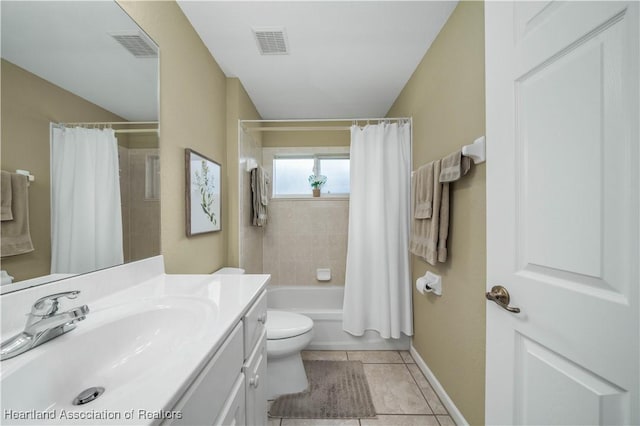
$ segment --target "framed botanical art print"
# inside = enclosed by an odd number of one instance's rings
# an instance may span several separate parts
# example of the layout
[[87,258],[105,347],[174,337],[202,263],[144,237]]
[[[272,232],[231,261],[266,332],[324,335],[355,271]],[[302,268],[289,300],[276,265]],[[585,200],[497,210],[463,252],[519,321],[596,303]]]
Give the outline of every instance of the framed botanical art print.
[[220,164],[190,149],[185,149],[186,183],[185,189],[186,195],[186,235],[191,236],[221,230],[221,168]]

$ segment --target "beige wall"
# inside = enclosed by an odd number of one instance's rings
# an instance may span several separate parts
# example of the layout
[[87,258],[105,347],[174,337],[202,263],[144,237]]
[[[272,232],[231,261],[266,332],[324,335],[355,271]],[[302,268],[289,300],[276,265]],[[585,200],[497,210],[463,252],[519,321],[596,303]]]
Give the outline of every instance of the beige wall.
[[[449,258],[446,263],[433,267],[413,256],[413,280],[430,270],[443,275],[443,296],[420,296],[414,289],[414,345],[470,424],[484,424],[485,344],[485,302],[484,297],[486,252],[485,201],[485,164],[473,168],[471,173],[452,186],[451,218],[449,240]],[[442,157],[484,134],[485,124],[484,91],[484,17],[482,2],[461,2],[456,8],[389,112],[388,116],[414,116],[413,168]]]
[[[240,171],[239,166],[243,159],[244,154],[239,154],[243,147],[239,145],[238,120],[257,120],[261,118],[258,112],[238,78],[228,78],[226,95],[227,109],[227,165],[229,190],[228,207],[229,216],[228,251],[228,266],[240,267],[240,250],[241,226],[247,226],[241,215],[239,189],[241,184],[239,180],[239,173],[244,173],[243,177],[247,178],[248,174],[245,170]],[[253,259],[256,263],[262,264],[262,245],[260,240],[260,251],[251,254],[260,259]],[[258,149],[261,148],[261,134],[252,134],[253,139]],[[249,268],[255,273],[263,272],[254,268]],[[246,196],[247,188],[243,188],[242,195]]]
[[[332,131],[324,130],[320,131],[263,131],[262,142],[263,147],[305,147],[328,146],[350,146],[350,134],[349,130]],[[310,122],[308,123],[269,123],[265,127],[290,127],[304,125],[312,126],[347,127],[351,126],[349,122]]]
[[127,140],[127,148],[136,149],[150,149],[159,147],[159,138],[157,133],[135,133],[133,134],[129,134]]
[[[162,159],[161,172],[161,223],[162,235],[161,246],[167,273],[206,273],[214,271],[227,263],[227,252],[226,241],[229,230],[227,165],[226,114],[226,79],[223,73],[179,7],[175,2],[155,1],[119,1],[120,5],[160,47],[160,147]],[[220,232],[205,234],[187,238],[185,231],[185,179],[184,148],[190,148],[222,164],[222,228]]]
[[78,122],[123,121],[123,119],[9,62],[2,60],[0,73],[2,90],[1,97],[1,166],[3,170],[12,171],[19,169],[29,170],[36,178],[29,188],[30,228],[34,249],[31,253],[1,259],[2,267],[18,281],[49,274],[51,262],[50,217],[50,131],[49,122]]

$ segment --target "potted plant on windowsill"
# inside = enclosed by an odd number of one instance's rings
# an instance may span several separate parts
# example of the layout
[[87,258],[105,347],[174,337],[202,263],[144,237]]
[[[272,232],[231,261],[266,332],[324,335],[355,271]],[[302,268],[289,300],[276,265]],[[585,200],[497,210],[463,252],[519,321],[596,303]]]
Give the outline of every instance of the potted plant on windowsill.
[[326,183],[327,179],[327,177],[323,175],[317,175],[313,174],[308,177],[308,181],[312,188],[313,197],[320,197],[320,187]]

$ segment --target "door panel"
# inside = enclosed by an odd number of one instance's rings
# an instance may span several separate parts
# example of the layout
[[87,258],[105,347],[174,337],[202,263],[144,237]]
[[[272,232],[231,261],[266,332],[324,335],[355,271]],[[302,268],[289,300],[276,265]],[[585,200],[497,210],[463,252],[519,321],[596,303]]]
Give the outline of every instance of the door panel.
[[521,308],[521,314],[510,314],[493,303],[487,306],[487,368],[486,419],[488,424],[639,424],[640,329],[639,308],[640,220],[639,207],[639,67],[638,3],[632,2],[486,2],[485,7],[487,127],[487,289],[500,283],[511,293],[511,304]]
[[[586,370],[557,353],[519,334],[516,338],[516,369],[515,373],[516,393],[516,416],[518,424],[546,425],[551,424],[576,424],[585,425],[608,424],[624,424],[624,418],[621,414],[629,411],[629,402],[628,393],[593,373]],[[569,422],[562,422],[562,419],[569,419]]]

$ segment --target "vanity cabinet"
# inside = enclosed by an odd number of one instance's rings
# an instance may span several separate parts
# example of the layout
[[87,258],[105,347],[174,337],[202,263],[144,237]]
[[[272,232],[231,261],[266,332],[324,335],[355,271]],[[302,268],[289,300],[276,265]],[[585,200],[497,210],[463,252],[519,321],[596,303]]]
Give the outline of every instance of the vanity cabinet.
[[266,294],[264,290],[256,301],[249,308],[230,334],[172,410],[182,412],[182,418],[165,421],[164,425],[267,425],[266,372],[267,365],[266,338]]
[[244,329],[245,337],[244,341],[245,359],[246,359],[250,356],[262,333],[265,328],[267,313],[267,304],[266,291],[263,291],[251,308],[249,309],[244,317]]
[[263,293],[244,318],[245,334],[245,361],[243,369],[246,378],[245,383],[246,391],[246,425],[267,425],[267,376],[266,372],[267,366],[267,358],[266,315],[267,311],[266,298],[266,292]]
[[[81,290],[77,301],[63,305],[64,309],[86,304],[92,311],[76,330],[15,357],[2,361],[0,410],[4,415],[1,424],[87,424],[132,424],[149,426],[168,425],[266,425],[266,349],[265,338],[266,304],[265,289],[271,277],[265,274],[229,275],[165,274],[163,256],[151,258],[64,279],[48,285],[29,288],[2,295],[0,331],[3,342],[25,327],[24,313],[29,312],[37,299],[59,293]],[[108,385],[106,393],[97,401],[68,409],[70,392],[76,395],[89,385]],[[62,419],[62,411],[33,414],[39,407],[63,407],[68,416]],[[26,382],[37,375],[39,384],[24,392]],[[40,377],[37,372],[46,371],[55,364],[57,373]],[[115,413],[122,413],[122,421],[118,421]]]
[[[191,385],[172,411],[179,411],[182,415],[182,419],[174,419],[167,424],[176,425],[207,425],[222,424],[217,419],[226,417],[225,409],[232,409],[228,400],[234,398],[232,390],[237,387],[239,380],[244,390],[244,376],[242,372],[243,342],[243,327],[241,321],[219,349],[211,360]],[[241,399],[244,401],[244,394]]]
[[244,374],[241,373],[233,387],[230,395],[224,406],[222,411],[218,418],[213,425],[218,426],[229,426],[252,425],[246,421],[245,408],[246,403],[245,396],[245,382],[246,382]]

